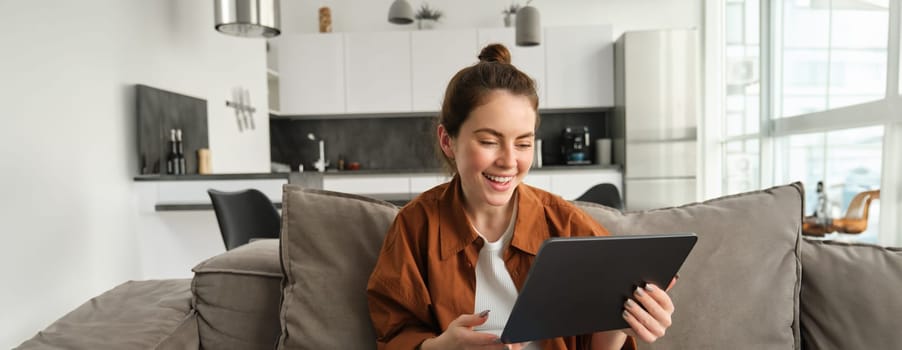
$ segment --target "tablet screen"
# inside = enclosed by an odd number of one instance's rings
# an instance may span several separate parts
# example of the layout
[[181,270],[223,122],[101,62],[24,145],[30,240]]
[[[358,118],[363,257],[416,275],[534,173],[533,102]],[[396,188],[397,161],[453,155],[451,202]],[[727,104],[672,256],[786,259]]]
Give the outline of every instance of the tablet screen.
[[552,238],[544,242],[537,255],[500,338],[505,343],[516,343],[556,337],[581,335],[601,331],[628,328],[628,324],[622,317],[623,305],[637,287],[649,282],[663,288],[667,286],[687,257],[697,239],[695,233],[677,234],[591,237]]

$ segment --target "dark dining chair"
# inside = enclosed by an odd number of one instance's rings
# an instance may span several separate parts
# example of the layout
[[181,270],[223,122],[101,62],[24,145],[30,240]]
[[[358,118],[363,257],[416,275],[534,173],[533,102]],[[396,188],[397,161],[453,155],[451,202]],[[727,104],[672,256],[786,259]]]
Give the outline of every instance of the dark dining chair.
[[599,204],[620,210],[624,209],[623,208],[621,197],[619,191],[616,186],[610,183],[602,183],[593,186],[588,190],[577,198],[574,200],[579,201],[590,202]]
[[280,215],[268,197],[257,189],[250,189],[233,192],[228,192],[209,189],[208,191],[227,251],[247,243],[252,239],[261,238],[279,238],[280,230]]

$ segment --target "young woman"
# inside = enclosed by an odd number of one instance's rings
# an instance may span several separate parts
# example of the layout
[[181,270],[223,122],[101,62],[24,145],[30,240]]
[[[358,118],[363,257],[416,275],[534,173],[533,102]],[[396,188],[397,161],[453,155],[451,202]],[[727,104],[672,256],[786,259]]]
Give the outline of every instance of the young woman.
[[379,343],[386,349],[616,349],[636,347],[627,332],[650,343],[662,335],[670,324],[673,305],[666,292],[650,284],[646,289],[637,289],[624,306],[623,316],[632,329],[602,332],[576,337],[550,339],[526,344],[500,344],[499,337],[540,245],[549,237],[586,235],[608,235],[607,231],[582,211],[562,198],[522,183],[533,160],[535,132],[538,126],[538,99],[533,80],[510,64],[510,53],[503,45],[493,44],[483,49],[479,56],[480,62],[457,73],[448,84],[437,130],[438,143],[446,163],[454,175],[452,180],[427,191],[402,208],[388,232],[367,289],[371,316]]

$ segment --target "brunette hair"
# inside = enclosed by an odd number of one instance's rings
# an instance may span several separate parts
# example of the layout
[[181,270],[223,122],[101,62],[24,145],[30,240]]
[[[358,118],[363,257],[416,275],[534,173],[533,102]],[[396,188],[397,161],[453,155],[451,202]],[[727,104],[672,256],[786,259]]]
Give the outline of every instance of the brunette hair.
[[[473,110],[486,103],[487,96],[495,90],[503,90],[515,95],[524,96],[528,98],[534,110],[538,110],[538,99],[534,80],[511,64],[511,53],[503,44],[490,44],[483,48],[478,56],[479,62],[471,66],[464,68],[454,75],[447,86],[440,114],[438,118],[438,124],[443,126],[450,136],[457,137],[461,126],[467,119]],[[444,160],[447,170],[453,174],[456,170],[456,165],[453,159],[449,159],[442,151],[440,144],[441,140],[437,140],[439,156]],[[535,130],[539,124],[539,116],[537,112]]]

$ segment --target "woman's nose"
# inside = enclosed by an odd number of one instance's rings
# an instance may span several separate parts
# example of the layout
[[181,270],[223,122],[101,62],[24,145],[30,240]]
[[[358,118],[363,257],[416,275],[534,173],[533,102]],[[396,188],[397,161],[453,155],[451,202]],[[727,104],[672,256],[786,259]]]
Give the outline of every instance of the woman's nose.
[[507,146],[509,147],[504,147],[500,154],[496,163],[500,166],[506,168],[510,168],[516,166],[516,155],[515,151],[514,146]]

